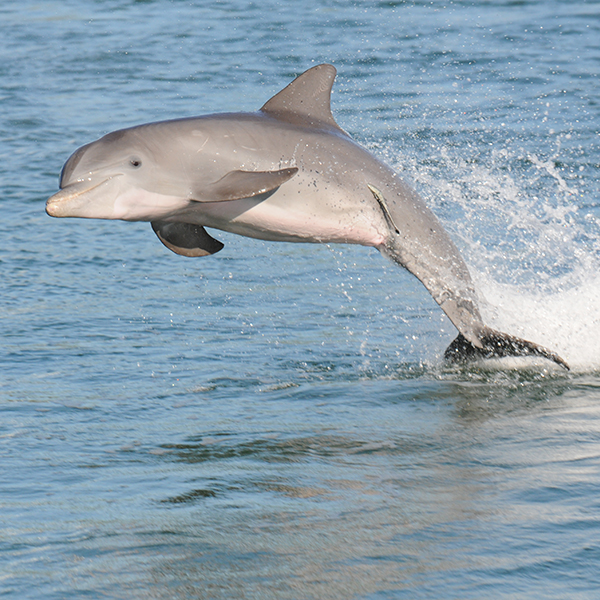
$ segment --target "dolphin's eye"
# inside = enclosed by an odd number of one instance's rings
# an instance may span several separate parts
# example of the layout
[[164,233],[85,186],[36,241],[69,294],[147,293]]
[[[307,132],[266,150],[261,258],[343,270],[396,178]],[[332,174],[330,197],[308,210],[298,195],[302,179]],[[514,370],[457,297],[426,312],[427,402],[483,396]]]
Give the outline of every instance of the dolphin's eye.
[[139,168],[140,167],[142,163],[140,159],[136,157],[134,157],[130,159],[130,165],[135,168]]

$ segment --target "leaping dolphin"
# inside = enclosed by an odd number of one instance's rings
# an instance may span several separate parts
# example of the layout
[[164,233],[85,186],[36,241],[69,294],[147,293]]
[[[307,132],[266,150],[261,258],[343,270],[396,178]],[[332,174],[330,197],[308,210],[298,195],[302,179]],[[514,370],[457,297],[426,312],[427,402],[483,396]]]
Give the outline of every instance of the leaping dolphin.
[[52,216],[149,221],[161,242],[176,254],[191,257],[213,255],[224,246],[204,230],[206,226],[245,236],[272,241],[357,244],[374,247],[418,278],[460,332],[444,354],[451,363],[471,358],[532,355],[544,357],[568,369],[567,363],[557,354],[534,343],[492,329],[483,323],[469,270],[452,240],[421,198],[398,175],[359,145],[335,122],[329,105],[336,69],[325,63],[305,72],[267,102],[257,113],[218,114],[146,124],[116,131],[76,150],[63,167],[60,179],[60,191],[48,199],[45,210]]

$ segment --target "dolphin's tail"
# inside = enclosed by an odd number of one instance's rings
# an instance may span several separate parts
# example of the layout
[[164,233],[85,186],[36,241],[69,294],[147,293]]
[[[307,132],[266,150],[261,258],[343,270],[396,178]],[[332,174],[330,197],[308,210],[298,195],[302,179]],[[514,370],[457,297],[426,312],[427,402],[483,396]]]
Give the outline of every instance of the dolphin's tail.
[[444,354],[444,358],[451,363],[465,362],[482,358],[497,358],[513,356],[539,356],[552,361],[570,371],[569,365],[557,354],[539,345],[486,327],[479,338],[483,347],[478,348],[459,333],[456,339],[449,345]]

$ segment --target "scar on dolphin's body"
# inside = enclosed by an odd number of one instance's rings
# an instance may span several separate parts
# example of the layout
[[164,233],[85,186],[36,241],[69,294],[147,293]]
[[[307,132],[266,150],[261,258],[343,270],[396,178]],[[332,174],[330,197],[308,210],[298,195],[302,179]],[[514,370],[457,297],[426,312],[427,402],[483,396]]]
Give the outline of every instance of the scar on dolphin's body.
[[326,63],[307,70],[254,113],[219,114],[146,124],[117,131],[76,150],[63,167],[60,179],[60,191],[47,200],[46,211],[50,216],[149,221],[161,242],[175,253],[190,257],[204,256],[216,253],[224,247],[203,228],[208,227],[269,241],[357,244],[374,247],[418,278],[460,332],[444,354],[449,362],[505,356],[542,356],[568,369],[567,363],[556,353],[534,343],[494,330],[483,323],[470,273],[455,244],[421,198],[397,174],[355,142],[334,120],[329,103],[336,70]]

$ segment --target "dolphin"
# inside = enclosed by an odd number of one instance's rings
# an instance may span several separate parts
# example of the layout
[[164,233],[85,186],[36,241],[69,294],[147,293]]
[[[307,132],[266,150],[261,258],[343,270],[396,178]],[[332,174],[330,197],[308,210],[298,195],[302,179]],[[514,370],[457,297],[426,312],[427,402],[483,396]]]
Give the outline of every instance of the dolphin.
[[326,63],[307,70],[254,113],[225,113],[151,123],[115,131],[76,150],[63,166],[58,192],[47,200],[46,211],[50,216],[149,221],[161,242],[175,253],[192,258],[216,253],[224,246],[204,229],[208,227],[269,241],[358,244],[375,248],[418,278],[460,333],[444,353],[449,363],[479,358],[532,355],[546,358],[568,369],[567,363],[554,352],[539,345],[489,328],[483,323],[470,273],[455,244],[420,196],[392,170],[357,143],[334,120],[329,102],[337,69]]

